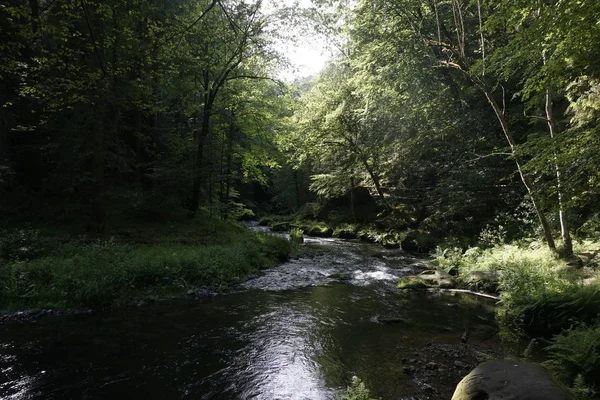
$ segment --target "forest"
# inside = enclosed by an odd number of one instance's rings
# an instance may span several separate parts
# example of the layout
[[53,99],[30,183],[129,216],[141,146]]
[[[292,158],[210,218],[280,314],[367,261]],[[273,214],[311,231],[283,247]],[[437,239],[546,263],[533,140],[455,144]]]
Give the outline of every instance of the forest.
[[[361,241],[426,257],[436,273],[451,276],[459,288],[499,295],[495,316],[504,340],[522,343],[546,365],[576,398],[597,398],[600,384],[600,2],[594,0],[316,0],[297,3],[260,0],[5,0],[0,6],[0,307],[5,315],[20,310],[115,310],[139,301],[195,293],[198,289],[224,292],[264,269],[304,255],[303,237],[331,237]],[[302,40],[300,31],[327,40],[333,56],[317,75],[286,78],[282,73],[292,67],[280,43]],[[438,284],[409,277],[399,279],[398,289],[437,288]],[[291,236],[291,240],[250,230],[241,222],[254,221]],[[368,392],[358,379],[345,398],[368,399]]]

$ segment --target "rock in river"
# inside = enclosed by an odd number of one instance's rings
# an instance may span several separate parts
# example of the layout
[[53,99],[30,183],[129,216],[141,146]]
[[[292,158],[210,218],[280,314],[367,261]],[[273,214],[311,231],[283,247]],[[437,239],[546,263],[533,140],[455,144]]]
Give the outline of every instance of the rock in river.
[[460,381],[451,400],[515,400],[519,399],[538,400],[565,400],[573,398],[558,386],[544,370],[535,366],[510,360],[491,360],[479,365]]
[[409,289],[433,287],[446,288],[454,288],[456,284],[454,278],[446,272],[434,270],[427,270],[418,275],[407,276],[402,278],[398,283],[398,287],[402,289]]

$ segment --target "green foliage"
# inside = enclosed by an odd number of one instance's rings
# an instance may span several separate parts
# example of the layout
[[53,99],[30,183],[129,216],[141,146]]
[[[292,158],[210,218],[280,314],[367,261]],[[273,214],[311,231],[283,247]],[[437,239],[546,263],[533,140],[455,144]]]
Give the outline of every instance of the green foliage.
[[333,236],[345,239],[353,239],[357,238],[359,229],[358,225],[345,223],[339,225],[334,228]]
[[550,360],[546,362],[546,365],[553,369],[563,381],[567,383],[575,389],[576,395],[583,396],[591,394],[590,388],[600,387],[600,326],[591,327],[580,326],[575,328],[568,330],[554,337],[551,344],[547,349],[550,355]]
[[370,397],[370,391],[366,387],[364,383],[357,377],[353,375],[351,385],[347,387],[346,392],[342,395],[341,400],[375,400]]
[[18,229],[16,230],[0,230],[0,260],[14,261],[25,260],[34,258],[44,252],[48,244],[40,235],[38,231],[29,229]]
[[[164,236],[152,244],[127,244],[115,240],[69,241],[63,244],[52,238],[45,239],[53,245],[34,253],[28,252],[29,258],[13,257],[0,261],[0,306],[4,309],[47,307],[62,309],[79,307],[108,308],[126,303],[141,296],[180,293],[203,286],[218,288],[237,283],[249,274],[274,263],[287,260],[292,249],[291,243],[283,238],[250,232],[245,228],[215,220],[206,220],[186,233],[199,238],[189,243],[180,238]],[[2,243],[14,243],[15,234],[2,235]],[[20,240],[16,242],[20,246],[24,243]],[[207,239],[208,232],[214,233]]]
[[304,239],[303,238],[304,232],[302,229],[298,228],[292,228],[289,233],[290,235],[290,240],[293,242],[298,243],[302,243]]
[[600,311],[600,288],[597,283],[583,284],[577,272],[565,269],[565,261],[560,259],[539,242],[532,242],[528,244],[505,244],[486,249],[474,247],[464,251],[458,248],[443,249],[439,248],[432,254],[434,266],[444,271],[457,273],[457,279],[464,285],[468,285],[467,277],[469,273],[477,271],[498,273],[500,278],[499,287],[501,294],[500,306],[497,311],[498,320],[505,329],[504,333],[510,336],[514,333],[525,333],[534,337],[549,337],[571,327],[579,322],[592,323]]

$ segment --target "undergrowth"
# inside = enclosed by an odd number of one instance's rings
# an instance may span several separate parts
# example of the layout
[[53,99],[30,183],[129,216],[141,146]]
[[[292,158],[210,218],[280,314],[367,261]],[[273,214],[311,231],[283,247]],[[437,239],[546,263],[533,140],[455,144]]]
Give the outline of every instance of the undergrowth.
[[93,239],[83,236],[72,238],[44,235],[35,230],[14,230],[0,232],[0,307],[4,310],[28,308],[45,308],[64,309],[84,307],[96,309],[103,309],[125,304],[141,296],[151,296],[182,293],[203,286],[222,288],[239,282],[246,276],[262,268],[287,259],[292,249],[293,244],[282,238],[252,232],[243,226],[210,219],[197,222],[181,223],[179,227],[187,236],[168,235],[168,231],[178,232],[176,224],[153,233],[140,225],[130,233],[105,239]]
[[[546,349],[549,360],[544,364],[553,369],[561,380],[573,390],[576,398],[585,399],[598,395],[593,391],[600,387],[600,289],[598,265],[594,257],[585,261],[586,266],[582,268],[568,265],[566,260],[549,251],[541,241],[524,241],[520,243],[506,244],[501,240],[484,247],[473,247],[464,251],[460,248],[438,249],[432,253],[433,259],[432,264],[437,268],[457,275],[457,279],[465,285],[470,272],[489,272],[497,274],[500,299],[497,309],[497,318],[504,337],[513,340],[540,338],[550,344]],[[598,253],[600,243],[588,240],[575,243],[575,253],[593,255]]]

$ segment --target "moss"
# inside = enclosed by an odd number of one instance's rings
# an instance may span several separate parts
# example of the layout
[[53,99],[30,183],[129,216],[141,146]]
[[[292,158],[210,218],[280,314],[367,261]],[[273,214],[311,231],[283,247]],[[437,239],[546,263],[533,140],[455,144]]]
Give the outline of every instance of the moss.
[[430,287],[424,280],[418,277],[414,276],[409,276],[401,278],[398,282],[396,286],[400,289],[417,289],[426,288]]
[[292,225],[288,222],[276,222],[271,225],[271,229],[275,232],[286,232],[290,230],[291,226]]
[[314,222],[305,224],[303,228],[307,235],[311,236],[324,237],[331,237],[333,233],[333,229],[327,224],[323,222]]

